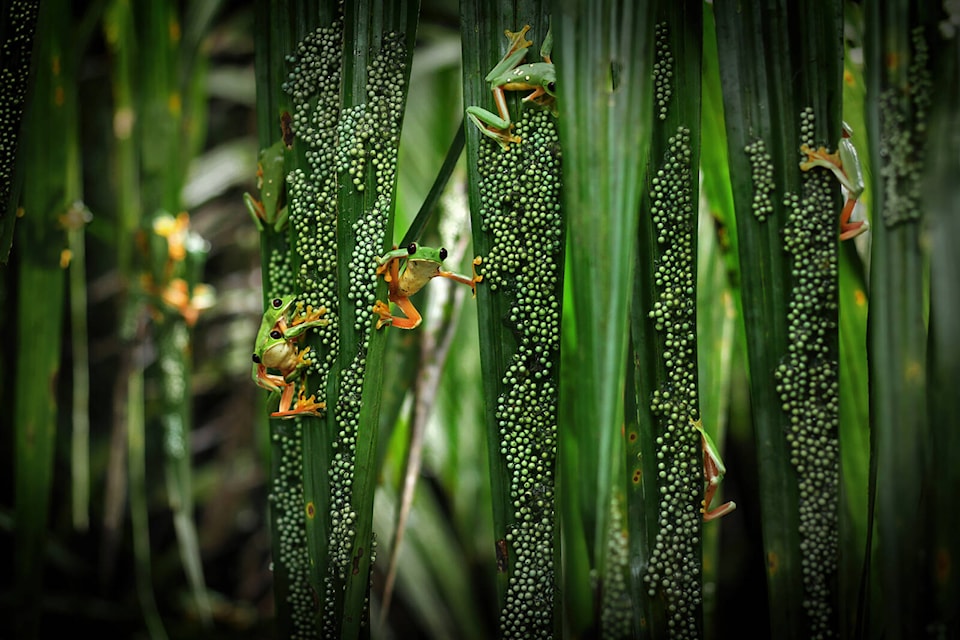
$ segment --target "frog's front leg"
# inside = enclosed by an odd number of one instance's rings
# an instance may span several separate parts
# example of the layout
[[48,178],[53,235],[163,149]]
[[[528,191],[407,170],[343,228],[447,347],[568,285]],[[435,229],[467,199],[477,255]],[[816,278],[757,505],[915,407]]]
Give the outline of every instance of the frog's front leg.
[[476,295],[476,287],[475,285],[483,280],[483,275],[478,275],[475,268],[482,263],[482,258],[478,255],[472,262],[472,277],[467,277],[451,272],[439,270],[437,275],[443,277],[453,280],[471,287],[474,298]]
[[292,367],[284,376],[284,381],[288,383],[293,382],[296,378],[302,374],[303,370],[307,368],[313,364],[313,361],[308,358],[307,355],[310,351],[312,349],[308,346],[296,352],[296,359]]
[[392,250],[388,252],[383,256],[376,257],[376,261],[378,265],[375,272],[377,276],[383,275],[386,282],[390,283],[398,281],[399,267],[399,260],[409,257],[409,249],[405,248],[401,249],[394,245]]
[[322,306],[316,310],[308,306],[304,313],[294,316],[288,326],[284,326],[281,330],[285,339],[296,339],[308,329],[327,325],[329,321],[321,318],[326,312],[326,308]]
[[[376,261],[380,264],[376,270],[376,275],[383,275],[384,279],[388,284],[388,300],[395,301],[402,297],[399,291],[399,261],[401,257],[409,256],[408,249],[395,249]],[[390,311],[389,302],[386,303],[377,299],[371,312],[379,316],[376,327],[378,330],[385,325],[393,325],[395,320]]]

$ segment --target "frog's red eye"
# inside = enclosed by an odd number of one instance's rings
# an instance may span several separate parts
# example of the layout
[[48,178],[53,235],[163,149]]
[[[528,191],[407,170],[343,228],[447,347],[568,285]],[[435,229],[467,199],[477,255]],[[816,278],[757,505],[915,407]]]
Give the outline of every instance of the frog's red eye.
[[260,357],[256,354],[254,353],[252,356],[252,361],[255,363],[259,364],[262,362],[261,361]]
[[408,245],[407,250],[409,255],[413,255],[417,251],[417,247],[416,243],[410,243],[412,244]]
[[448,254],[447,250],[444,248],[440,248],[439,253],[440,260],[443,261],[445,260]]
[[282,306],[283,302],[280,298],[274,298],[271,303],[274,309],[278,309]]
[[555,82],[549,82],[547,86],[547,88],[548,92],[552,94],[555,93]]
[[273,339],[280,339],[282,336],[281,332],[277,330],[272,330],[269,335]]

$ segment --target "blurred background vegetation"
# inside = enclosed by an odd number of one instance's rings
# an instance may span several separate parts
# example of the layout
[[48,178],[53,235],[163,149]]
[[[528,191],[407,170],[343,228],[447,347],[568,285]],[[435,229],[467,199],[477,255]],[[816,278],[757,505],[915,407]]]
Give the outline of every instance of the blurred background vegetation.
[[[563,20],[539,2],[493,3],[426,0],[420,4],[399,149],[394,240],[399,243],[431,190],[462,124],[465,103],[494,107],[484,76],[507,48],[503,31],[533,24],[528,62],[534,62],[548,25],[554,29],[569,238],[566,280],[551,281],[563,303],[563,355],[553,357],[561,440],[558,468],[564,546],[563,573],[549,578],[551,622],[569,637],[666,636],[671,603],[644,580],[663,505],[642,490],[640,460],[657,456],[644,425],[668,421],[648,405],[673,366],[650,322],[662,260],[642,190],[668,156],[678,127],[686,127],[696,164],[685,179],[699,205],[694,246],[699,416],[723,451],[727,474],[713,506],[734,498],[738,510],[693,534],[694,637],[808,637],[815,630],[842,637],[958,637],[957,543],[960,437],[957,432],[960,294],[952,239],[960,237],[957,9],[954,4],[893,2],[867,10],[858,2],[744,3],[743,16],[726,3],[651,3],[632,15],[629,2],[567,3]],[[8,3],[3,15],[4,206],[0,239],[0,461],[0,506],[2,637],[28,638],[87,632],[116,637],[282,637],[296,614],[275,601],[273,548],[281,525],[270,523],[271,433],[266,416],[274,401],[250,380],[250,354],[263,311],[262,240],[241,196],[257,193],[257,153],[277,136],[258,107],[257,47],[283,60],[317,17],[308,10],[293,39],[276,40],[266,2],[48,1]],[[483,289],[475,301],[434,281],[417,304],[426,319],[413,337],[391,329],[376,348],[384,379],[372,518],[378,542],[366,631],[377,637],[496,638],[510,596],[506,576],[517,560],[502,531],[515,527],[497,495],[510,480],[494,459],[499,376],[482,371],[510,340],[491,329],[498,302]],[[832,439],[807,467],[827,459],[818,485],[799,488],[785,434],[795,421],[773,381],[786,345],[790,277],[798,272],[780,248],[785,221],[765,226],[755,218],[757,171],[741,148],[764,138],[781,189],[800,190],[800,112],[810,104],[817,113],[815,141],[835,149],[842,119],[852,125],[868,183],[856,215],[870,220],[871,230],[824,259],[840,311],[828,317],[825,352],[840,364],[837,385],[820,387]],[[498,147],[467,122],[466,146],[423,234],[424,244],[449,248],[448,269],[466,274],[484,239],[477,220],[478,158]],[[800,539],[805,490],[827,516],[828,572],[814,598],[809,591],[810,538]],[[388,577],[408,457],[422,464],[394,574]],[[619,85],[636,93],[599,117],[598,87],[614,96]],[[591,44],[631,63],[591,68]],[[629,242],[613,251],[591,243],[593,231]],[[385,585],[396,580],[389,615],[381,621]],[[553,504],[553,487],[536,487],[534,499]],[[788,208],[777,193],[770,205],[782,221]],[[623,233],[597,217],[622,215]],[[610,621],[618,610],[632,620],[625,629]],[[695,487],[703,480],[698,461],[689,474]],[[826,184],[840,212],[839,186]],[[33,75],[24,73],[33,46]]]

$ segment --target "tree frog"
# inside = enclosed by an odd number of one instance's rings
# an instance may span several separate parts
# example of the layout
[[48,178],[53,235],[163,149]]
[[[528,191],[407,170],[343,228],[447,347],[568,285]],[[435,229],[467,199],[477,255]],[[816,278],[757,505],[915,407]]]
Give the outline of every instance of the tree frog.
[[[317,403],[313,396],[304,397],[304,383],[301,379],[301,389],[295,406],[291,408],[295,386],[295,378],[311,363],[306,357],[310,347],[298,350],[295,342],[310,328],[324,325],[329,322],[320,318],[326,312],[322,306],[319,310],[307,309],[306,313],[289,320],[289,314],[295,310],[295,296],[289,295],[273,299],[264,313],[256,339],[255,350],[252,357],[252,378],[261,387],[273,393],[281,393],[278,411],[271,413],[272,417],[290,417],[301,414],[318,415],[318,411],[325,408],[325,403]],[[280,375],[268,373],[268,369],[280,370]]]
[[511,142],[519,143],[521,138],[511,133],[512,125],[510,114],[506,102],[504,91],[533,91],[523,99],[523,102],[532,102],[542,107],[550,107],[555,116],[557,112],[555,94],[556,72],[550,57],[552,46],[552,32],[548,31],[540,51],[543,62],[520,64],[532,43],[524,38],[526,33],[531,27],[526,25],[518,32],[505,31],[505,35],[510,39],[510,47],[504,56],[485,78],[490,84],[498,111],[499,116],[478,106],[469,106],[465,112],[483,134],[499,141],[505,150]]
[[691,418],[690,423],[699,433],[701,437],[704,465],[705,491],[701,511],[705,522],[719,518],[735,510],[737,505],[731,501],[711,510],[710,505],[718,487],[725,474],[725,467],[721,459],[716,445],[704,429],[700,420],[693,421]]
[[[473,260],[474,269],[472,278],[441,270],[442,263],[448,255],[445,248],[431,248],[411,243],[408,247],[400,249],[396,248],[376,260],[379,265],[376,270],[377,276],[382,274],[389,285],[389,300],[395,303],[403,312],[406,317],[392,316],[388,303],[377,300],[372,311],[378,315],[377,330],[387,324],[403,329],[414,329],[421,323],[422,317],[408,298],[417,292],[431,279],[438,276],[447,278],[472,287],[475,295],[475,284],[482,280],[483,275],[477,275],[475,267],[483,262],[479,256]],[[399,263],[400,259],[405,259],[404,271],[399,273]]]
[[800,162],[801,171],[807,171],[816,166],[825,168],[833,172],[846,191],[847,199],[840,217],[840,241],[856,237],[869,229],[869,225],[866,220],[850,221],[857,200],[864,190],[864,182],[862,168],[856,149],[851,141],[852,129],[845,121],[842,126],[842,136],[838,146],[838,152],[828,153],[824,147],[814,150],[804,143],[799,150],[807,156],[807,160]]
[[260,151],[257,174],[257,184],[262,200],[258,200],[248,193],[243,194],[244,201],[260,232],[264,231],[264,224],[268,225],[276,232],[282,231],[287,222],[288,215],[287,206],[281,206],[285,176],[284,153],[286,149],[283,140],[279,140],[269,147]]

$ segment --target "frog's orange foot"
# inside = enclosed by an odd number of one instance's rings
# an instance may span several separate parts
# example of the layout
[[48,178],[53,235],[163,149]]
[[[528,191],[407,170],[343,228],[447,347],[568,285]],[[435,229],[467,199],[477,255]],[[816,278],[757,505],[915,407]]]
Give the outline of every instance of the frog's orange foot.
[[302,401],[298,401],[297,406],[290,410],[271,412],[271,417],[286,419],[290,419],[298,416],[309,415],[318,417],[322,415],[320,412],[325,409],[325,402],[316,403],[313,394],[310,397]]
[[511,123],[507,129],[500,129],[490,126],[485,127],[498,141],[504,150],[509,150],[509,143],[513,143],[520,144],[522,140],[519,136],[512,133],[514,126],[515,125]]
[[843,241],[854,238],[869,230],[869,225],[866,220],[862,220],[845,224],[841,224],[840,233],[840,240]]
[[378,299],[372,309],[373,313],[379,316],[376,327],[378,329],[382,328],[385,325],[393,325],[393,315],[390,313],[389,304],[383,302]]
[[472,272],[473,276],[472,280],[473,284],[472,289],[473,293],[473,297],[476,297],[476,289],[475,285],[483,280],[484,276],[481,274],[477,274],[476,267],[482,264],[482,256],[476,256],[472,262]]
[[799,151],[807,156],[807,160],[800,162],[800,167],[802,171],[808,171],[814,167],[819,166],[830,169],[842,167],[838,152],[830,153],[822,146],[817,149],[811,149],[807,144],[802,144]]
[[325,324],[328,321],[321,320],[323,315],[326,313],[326,308],[322,306],[315,310],[311,306],[307,306],[304,312],[291,320],[291,327],[310,322],[321,322]]
[[722,517],[732,512],[736,509],[736,505],[734,501],[730,501],[712,510],[707,511],[705,501],[701,511],[705,523]]
[[307,346],[300,350],[297,356],[296,366],[299,370],[299,368],[307,367],[313,364],[312,360],[307,358],[307,354],[311,349],[311,347]]
[[505,57],[522,48],[528,48],[533,45],[533,41],[526,40],[525,36],[531,27],[529,25],[525,25],[519,32],[513,32],[505,29],[504,34],[511,43],[511,47]]
[[315,395],[311,394],[309,398],[305,397],[305,382],[302,382],[295,406],[291,409],[284,408],[288,406],[291,394],[289,389],[284,395],[286,399],[282,398],[279,410],[270,414],[273,417],[287,419],[303,415],[321,416],[320,411],[326,408],[325,402],[316,402]]

